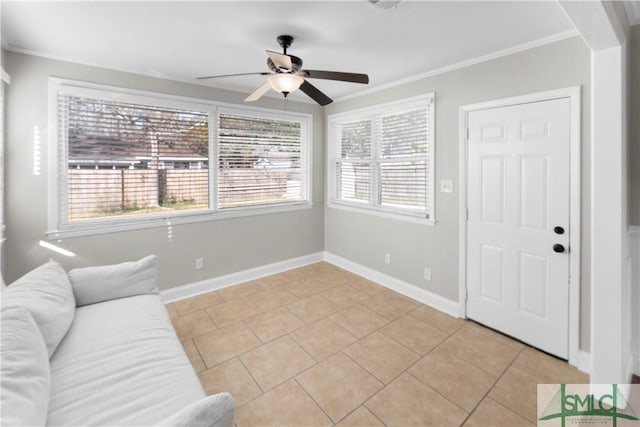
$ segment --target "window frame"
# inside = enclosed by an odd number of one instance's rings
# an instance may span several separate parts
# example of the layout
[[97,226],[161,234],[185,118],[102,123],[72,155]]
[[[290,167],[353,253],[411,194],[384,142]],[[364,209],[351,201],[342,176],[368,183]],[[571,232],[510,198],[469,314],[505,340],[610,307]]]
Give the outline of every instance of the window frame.
[[[304,192],[307,196],[307,200],[311,201],[311,188],[310,184],[311,178],[311,124],[311,116],[306,114],[308,121],[297,120],[301,125],[301,140],[306,140],[308,144],[302,144],[301,149],[301,165],[304,165],[307,174]],[[227,106],[225,107],[219,107],[216,115],[216,119],[222,114],[240,116],[244,116],[250,118],[256,118],[291,121],[281,114],[270,110],[249,110],[235,106],[231,107]],[[219,216],[222,213],[232,213],[244,210],[257,209],[266,209],[269,207],[280,207],[290,205],[298,205],[308,203],[303,201],[293,201],[280,204],[276,204],[259,206],[252,206],[225,208],[217,211]],[[214,176],[216,183],[213,187],[213,191],[210,191],[210,196],[214,197],[213,202],[217,201],[217,193],[218,189],[217,182],[218,167],[219,167],[218,149],[219,145],[215,142],[215,167],[209,169],[215,171]],[[215,136],[217,137],[217,131]]]
[[[379,105],[327,115],[327,138],[328,144],[327,167],[327,207],[332,208],[391,218],[428,225],[435,225],[435,164],[435,92],[421,95]],[[337,170],[336,163],[341,159],[339,133],[341,124],[349,122],[368,120],[374,121],[382,116],[395,114],[426,105],[428,109],[427,136],[427,173],[426,204],[430,210],[426,212],[413,212],[409,209],[389,207],[372,203],[378,196],[379,173],[375,173],[369,178],[370,196],[368,202],[358,202],[339,199],[337,193]],[[376,140],[376,132],[373,128],[372,146],[371,169],[375,169],[386,161],[393,161],[393,159],[383,159],[380,155],[380,139]],[[426,214],[430,214],[427,219]]]
[[[48,181],[48,228],[45,234],[50,239],[85,236],[158,227],[248,216],[278,213],[312,208],[312,182],[313,118],[311,114],[295,112],[284,112],[263,108],[167,94],[59,78],[49,77]],[[128,103],[198,111],[207,113],[209,118],[209,188],[208,207],[191,211],[175,211],[146,214],[134,217],[111,217],[73,223],[69,222],[65,212],[68,200],[67,191],[68,178],[61,165],[68,161],[68,144],[60,144],[58,137],[59,116],[57,102],[59,93]],[[218,116],[230,112],[246,116],[298,122],[303,130],[301,136],[302,152],[301,156],[306,168],[305,200],[275,204],[218,209],[216,204],[217,192],[218,152],[217,148]]]

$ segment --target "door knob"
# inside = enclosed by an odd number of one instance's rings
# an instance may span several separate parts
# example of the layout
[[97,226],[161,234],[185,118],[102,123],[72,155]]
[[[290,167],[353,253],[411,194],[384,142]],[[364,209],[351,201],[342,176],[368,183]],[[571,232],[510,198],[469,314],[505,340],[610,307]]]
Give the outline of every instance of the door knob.
[[553,247],[553,251],[557,253],[561,253],[565,252],[565,247],[561,244],[554,244]]
[[565,234],[564,233],[565,231],[563,227],[559,226],[555,226],[557,227],[554,227],[554,232],[559,235]]

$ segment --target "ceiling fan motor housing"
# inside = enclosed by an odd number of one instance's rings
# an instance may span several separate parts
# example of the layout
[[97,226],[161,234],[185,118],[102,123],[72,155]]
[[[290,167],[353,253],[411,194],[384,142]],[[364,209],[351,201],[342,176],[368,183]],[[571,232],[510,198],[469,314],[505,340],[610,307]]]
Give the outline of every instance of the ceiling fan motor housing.
[[293,36],[287,35],[281,35],[277,37],[277,41],[280,46],[284,49],[286,54],[286,49],[291,46],[292,43],[294,39]]
[[292,55],[288,55],[291,59],[292,68],[289,70],[283,69],[277,66],[271,59],[272,58],[267,58],[267,64],[270,70],[276,73],[295,73],[301,69],[302,69],[303,62],[301,58]]

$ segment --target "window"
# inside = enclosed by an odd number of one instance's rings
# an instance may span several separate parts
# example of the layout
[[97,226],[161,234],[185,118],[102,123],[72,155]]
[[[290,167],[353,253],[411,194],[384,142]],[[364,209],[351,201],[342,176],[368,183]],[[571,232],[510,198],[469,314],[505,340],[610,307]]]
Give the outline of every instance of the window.
[[50,200],[50,236],[91,234],[98,232],[161,225],[168,221],[185,222],[306,207],[310,206],[308,155],[310,116],[292,113],[273,113],[255,109],[229,109],[211,102],[117,89],[57,79],[52,79],[51,88],[52,111],[55,125],[51,138],[53,144],[51,152],[56,153]]
[[68,223],[76,223],[98,219],[141,215],[153,213],[206,209],[208,205],[208,169],[191,170],[177,167],[193,161],[208,163],[208,113],[201,111],[191,111],[139,105],[93,98],[65,95],[58,95],[59,125],[59,138],[66,142],[66,165],[61,161],[60,177],[66,176],[66,200],[61,198],[61,209],[65,209]]
[[306,138],[306,131],[300,122],[250,116],[238,112],[220,113],[218,120],[218,181],[217,204],[220,210],[242,206],[267,205],[303,200],[307,198],[305,147],[299,142]]
[[374,108],[329,116],[329,175],[330,207],[349,207],[416,217],[433,220],[433,94],[396,103],[383,105]]

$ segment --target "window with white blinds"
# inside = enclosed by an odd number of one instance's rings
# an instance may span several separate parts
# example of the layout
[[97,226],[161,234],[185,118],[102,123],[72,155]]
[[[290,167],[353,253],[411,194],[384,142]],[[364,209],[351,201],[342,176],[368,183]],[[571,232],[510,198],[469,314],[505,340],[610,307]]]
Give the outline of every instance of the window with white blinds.
[[131,217],[154,213],[167,213],[180,210],[188,211],[208,208],[209,156],[208,113],[204,112],[134,104],[86,97],[58,94],[58,128],[61,153],[67,160],[59,163],[58,175],[66,178],[65,197],[60,199],[60,208],[69,223],[120,217]]
[[268,205],[307,200],[307,183],[306,144],[302,143],[307,139],[307,130],[304,122],[251,116],[240,112],[220,113],[218,119],[218,140],[217,205],[220,210],[246,206]]
[[51,182],[50,213],[50,234],[55,236],[74,235],[73,230],[100,232],[104,228],[151,226],[174,222],[186,222],[251,213],[270,212],[310,205],[308,194],[309,177],[308,157],[310,116],[296,113],[276,113],[240,108],[231,110],[207,101],[118,89],[52,78],[51,89],[51,106],[55,124],[52,136],[57,154]]
[[383,105],[373,108],[329,116],[330,162],[330,203],[336,207],[341,205],[419,217],[433,220],[433,94],[395,103]]

